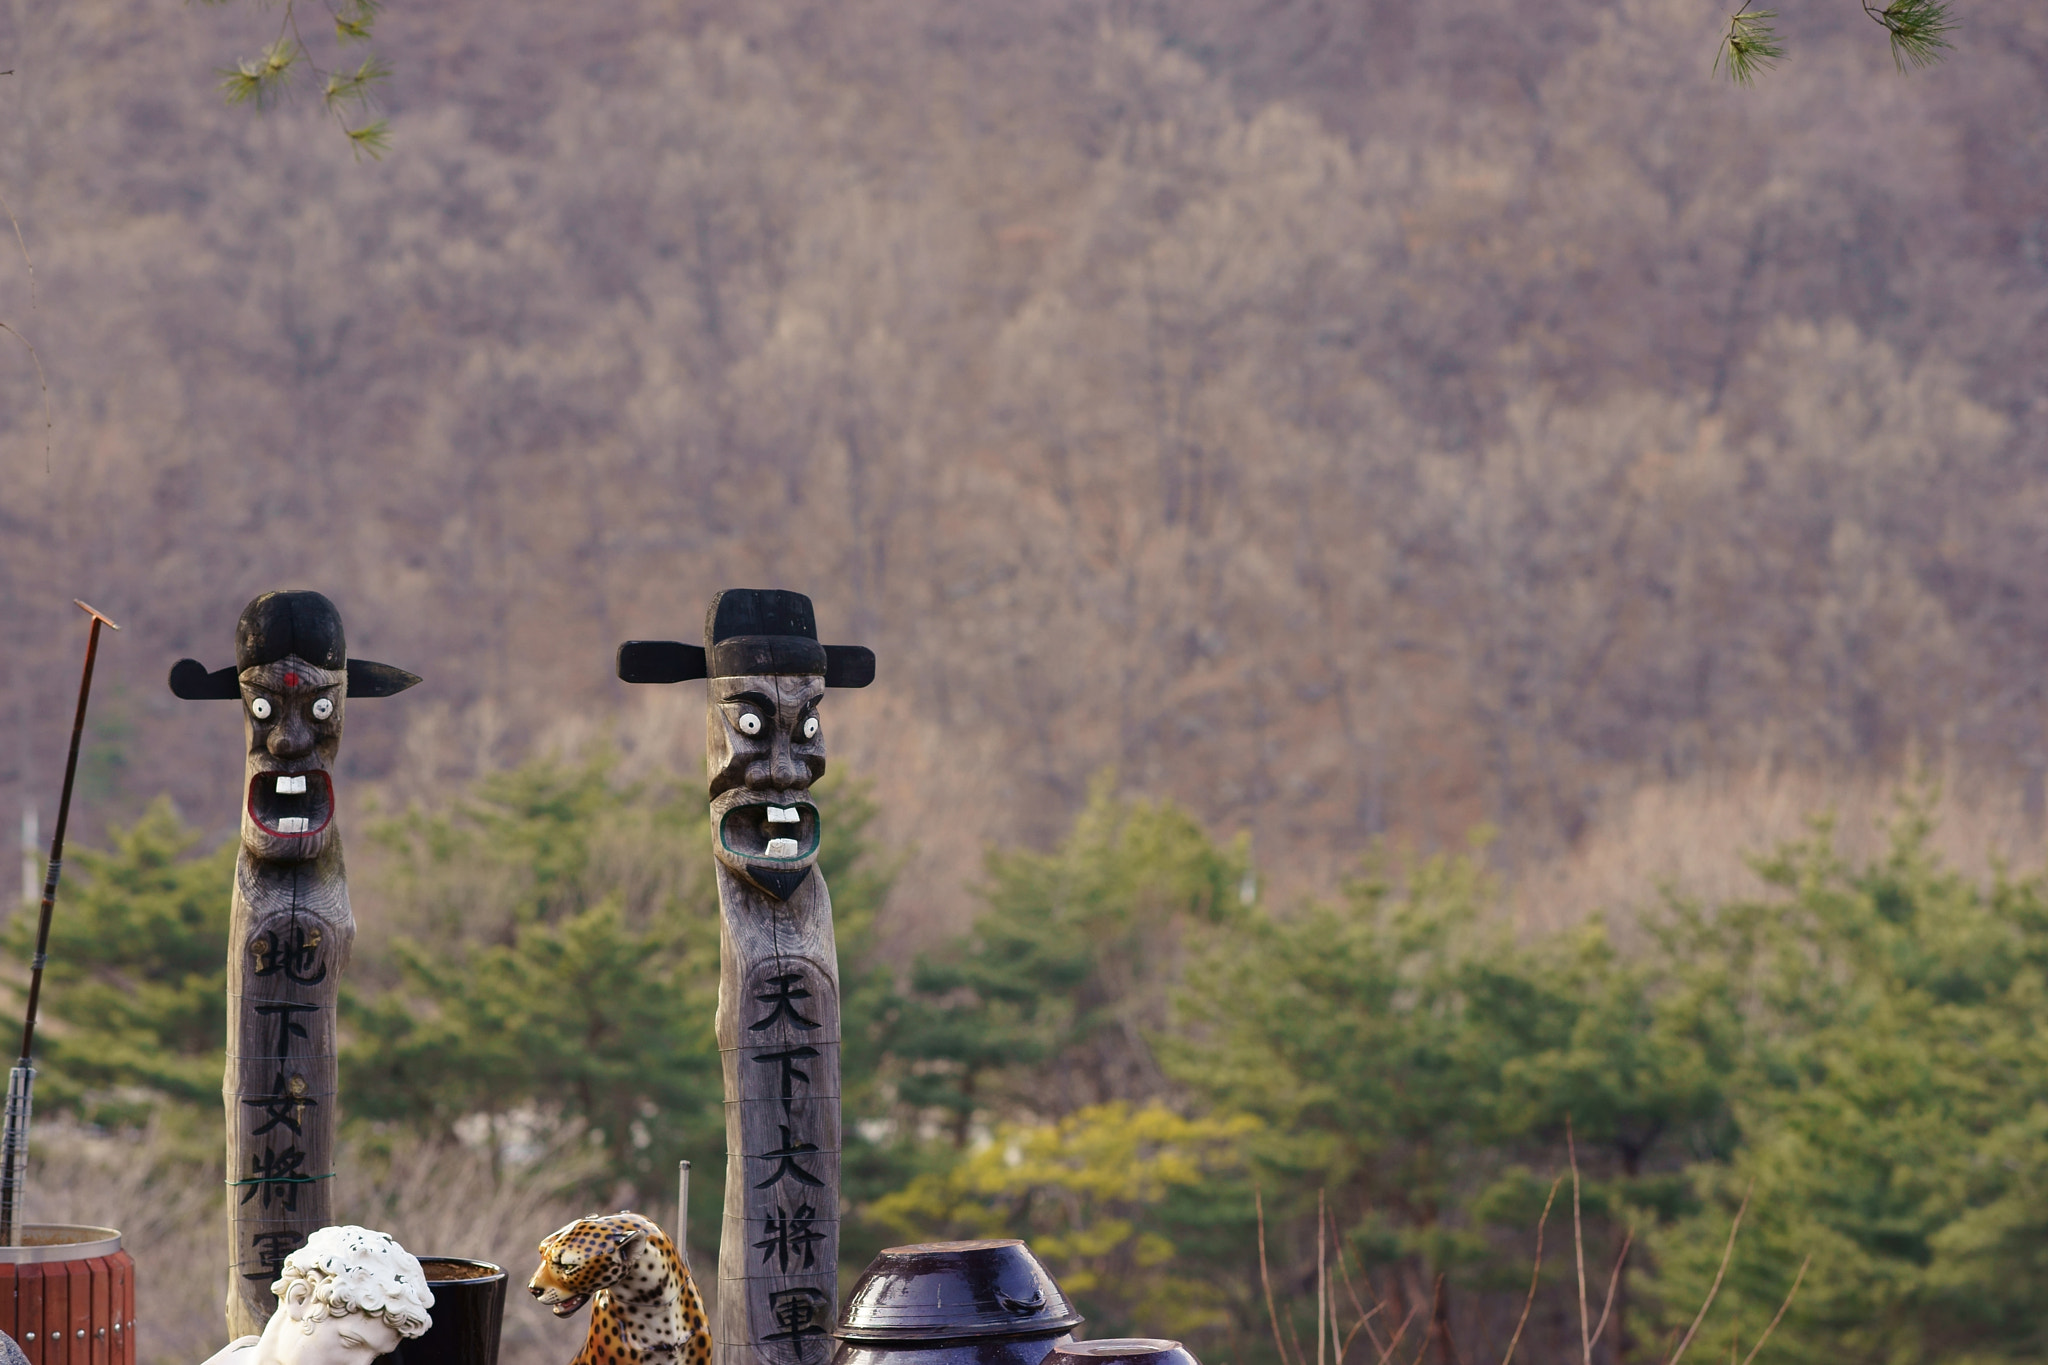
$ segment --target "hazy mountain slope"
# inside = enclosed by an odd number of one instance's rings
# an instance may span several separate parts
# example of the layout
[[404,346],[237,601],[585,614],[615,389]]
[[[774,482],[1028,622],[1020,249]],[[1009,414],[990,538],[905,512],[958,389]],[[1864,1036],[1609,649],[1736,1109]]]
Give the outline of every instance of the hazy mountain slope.
[[57,417],[47,474],[32,372],[0,367],[0,598],[36,794],[53,787],[76,645],[64,602],[84,594],[132,625],[109,656],[98,791],[174,791],[188,812],[228,820],[236,770],[232,711],[175,703],[160,678],[179,652],[223,663],[240,603],[266,586],[319,585],[343,604],[357,650],[427,674],[429,687],[352,712],[347,767],[397,794],[612,730],[648,764],[695,763],[698,689],[632,694],[609,675],[618,639],[695,631],[713,588],[770,582],[811,591],[828,635],[877,647],[877,688],[831,701],[839,756],[870,778],[925,861],[901,892],[908,916],[938,915],[984,839],[1048,836],[1102,765],[1254,837],[1260,864],[1297,883],[1383,832],[1437,842],[1489,818],[1528,850],[1571,838],[1638,778],[1779,759],[1815,766],[1894,763],[1912,745],[1951,747],[1989,781],[2041,784],[2043,442],[2048,23],[2020,0],[1980,0],[1947,67],[1902,81],[1853,6],[1796,16],[1794,62],[1747,94],[1708,78],[1716,14],[1663,0],[1555,5],[1542,23],[1495,0],[1427,5],[1223,4],[394,4],[382,26],[395,66],[393,155],[361,166],[305,106],[262,118],[218,108],[207,72],[268,34],[264,16],[89,0],[38,13],[20,1],[0,22],[0,182],[38,259],[36,312],[20,268],[0,268],[0,313],[42,347]]

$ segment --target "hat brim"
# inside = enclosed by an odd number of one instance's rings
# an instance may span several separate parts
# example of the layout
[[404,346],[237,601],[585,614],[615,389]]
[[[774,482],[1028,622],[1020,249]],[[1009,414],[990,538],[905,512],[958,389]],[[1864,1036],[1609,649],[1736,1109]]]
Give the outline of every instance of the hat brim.
[[[186,700],[240,700],[239,669],[231,666],[209,671],[197,660],[186,658],[178,661],[170,670],[169,685],[174,695]],[[346,695],[350,697],[385,697],[404,691],[423,680],[418,676],[394,666],[369,660],[351,659],[346,662]]]
[[[633,684],[665,684],[711,677],[711,658],[704,647],[677,641],[634,640],[619,645],[616,658],[617,677]],[[804,667],[796,671],[807,674],[822,673],[826,686],[836,688],[863,688],[874,680],[876,661],[873,650],[860,646],[831,645],[822,647],[822,665],[807,651],[803,658]],[[754,661],[762,666],[749,672],[786,671],[776,660],[764,655]],[[746,667],[731,659],[721,661],[729,667]],[[723,670],[719,676],[737,675]]]

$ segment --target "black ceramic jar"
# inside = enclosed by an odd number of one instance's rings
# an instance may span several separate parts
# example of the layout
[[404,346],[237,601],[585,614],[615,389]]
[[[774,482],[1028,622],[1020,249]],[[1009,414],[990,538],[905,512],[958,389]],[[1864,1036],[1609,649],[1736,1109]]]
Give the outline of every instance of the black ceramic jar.
[[1200,1365],[1200,1361],[1178,1341],[1152,1338],[1104,1338],[1059,1346],[1049,1356],[1044,1365]]
[[877,1256],[850,1291],[836,1336],[842,1341],[832,1365],[1041,1365],[1053,1348],[1072,1344],[1071,1330],[1084,1321],[1038,1260],[1020,1240],[1008,1239],[927,1243],[886,1249]]

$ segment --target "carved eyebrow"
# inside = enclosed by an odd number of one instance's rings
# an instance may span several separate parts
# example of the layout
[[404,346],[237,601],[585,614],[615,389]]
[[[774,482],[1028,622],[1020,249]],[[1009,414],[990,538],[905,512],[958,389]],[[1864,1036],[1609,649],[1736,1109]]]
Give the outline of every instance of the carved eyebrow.
[[724,697],[723,700],[728,703],[745,703],[750,704],[770,714],[777,710],[776,704],[761,693],[750,691]]

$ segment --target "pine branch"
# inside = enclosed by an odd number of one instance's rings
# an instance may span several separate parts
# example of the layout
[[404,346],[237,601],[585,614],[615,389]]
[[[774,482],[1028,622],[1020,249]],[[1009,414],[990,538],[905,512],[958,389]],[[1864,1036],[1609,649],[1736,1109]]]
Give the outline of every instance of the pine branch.
[[1941,53],[1952,48],[1945,36],[1955,27],[1948,5],[1939,0],[1892,0],[1883,10],[1864,0],[1864,9],[1867,15],[1887,29],[1896,68],[1904,75],[1909,67],[1925,68],[1941,60]]
[[[1947,37],[1956,27],[1950,6],[1945,0],[1891,0],[1881,7],[1873,0],[1860,0],[1866,15],[1886,29],[1896,67],[1903,75],[1910,67],[1923,68],[1936,64],[1952,46]],[[1725,62],[1730,78],[1738,85],[1750,86],[1758,73],[1775,65],[1785,54],[1772,22],[1778,17],[1775,11],[1744,9],[1732,15],[1714,64],[1717,75]]]
[[390,138],[386,120],[378,119],[369,124],[355,128],[347,128],[344,124],[344,131],[351,142],[358,159],[366,155],[373,160],[379,160],[390,147]]
[[372,27],[381,7],[379,0],[349,0],[333,16],[338,40],[344,43],[369,41],[372,36]]
[[[311,55],[297,24],[297,0],[284,0],[279,37],[257,57],[220,72],[220,88],[229,104],[251,103],[266,109],[287,88],[295,70],[303,64],[322,84],[322,103],[341,128],[356,159],[380,159],[392,146],[387,121],[381,118],[352,124],[344,111],[351,110],[361,119],[371,112],[377,86],[391,76],[389,65],[372,52],[352,69],[325,70]],[[326,0],[339,46],[370,41],[383,0]],[[201,0],[212,5],[232,4],[235,0]]]
[[379,58],[372,55],[359,64],[353,73],[334,72],[329,74],[323,90],[323,101],[330,110],[347,103],[363,108],[368,105],[375,84],[389,78],[389,67]]
[[253,102],[260,108],[266,107],[281,91],[293,66],[303,57],[303,49],[291,38],[281,38],[264,49],[258,57],[242,61],[234,68],[222,70],[220,87],[229,104],[236,105]]
[[1758,72],[1774,66],[1784,55],[1784,48],[1778,40],[1772,22],[1778,17],[1775,11],[1743,9],[1732,16],[1715,63],[1717,74],[1725,62],[1731,80],[1742,87],[1752,84]]

